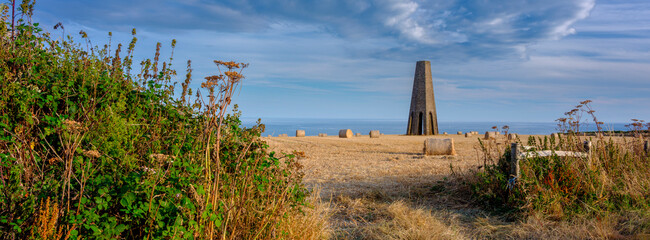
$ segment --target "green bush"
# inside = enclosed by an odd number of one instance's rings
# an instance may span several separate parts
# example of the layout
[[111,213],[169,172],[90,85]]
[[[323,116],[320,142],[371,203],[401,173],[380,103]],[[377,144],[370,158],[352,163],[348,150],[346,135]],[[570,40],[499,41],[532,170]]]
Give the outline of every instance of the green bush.
[[[294,156],[268,152],[266,143],[258,139],[265,126],[259,123],[251,128],[242,128],[236,104],[232,114],[226,114],[232,92],[243,77],[241,72],[247,65],[230,62],[215,61],[216,65],[228,70],[207,78],[201,88],[206,95],[196,92],[193,103],[190,98],[191,65],[188,60],[188,73],[180,97],[174,97],[176,83],[171,82],[177,73],[172,68],[172,57],[166,63],[159,60],[161,45],[157,46],[154,57],[140,62],[140,74],[130,74],[137,37],[123,50],[121,43],[113,50],[110,43],[102,48],[91,47],[84,32],[79,33],[84,44],[75,43],[69,36],[66,40],[53,38],[36,24],[28,22],[34,4],[25,0],[20,8],[24,16],[12,26],[7,5],[3,5],[0,33],[0,178],[0,231],[3,238],[37,238],[41,239],[77,237],[106,238],[213,238],[223,236],[238,238],[270,238],[282,235],[274,230],[290,214],[296,214],[306,195]],[[174,40],[171,45],[173,57]]]

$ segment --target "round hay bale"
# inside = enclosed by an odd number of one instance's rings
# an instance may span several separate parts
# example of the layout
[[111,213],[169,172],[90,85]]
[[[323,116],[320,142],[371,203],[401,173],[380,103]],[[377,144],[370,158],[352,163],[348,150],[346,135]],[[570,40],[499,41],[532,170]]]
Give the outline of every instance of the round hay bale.
[[360,133],[356,133],[355,136],[358,137],[362,136],[362,134]]
[[380,136],[380,131],[378,130],[372,130],[369,132],[370,138],[379,138]]
[[464,133],[462,131],[458,131],[457,134],[458,135],[462,135]]
[[465,133],[465,137],[467,138],[472,136],[472,134],[468,132],[469,133]]
[[456,152],[455,152],[453,139],[439,139],[429,138],[424,141],[424,154],[427,155],[456,155]]
[[443,132],[443,135],[448,135],[448,133],[447,132]]
[[299,137],[305,137],[305,130],[296,130],[296,135],[294,136]]
[[514,133],[510,133],[509,135],[508,133],[508,140],[516,140],[517,136],[518,135]]
[[552,133],[551,136],[551,138],[558,139],[559,137],[560,136],[556,133]]
[[288,134],[282,134],[282,137],[288,137]]
[[341,129],[339,132],[339,138],[351,138],[353,135],[352,130],[350,129]]
[[491,132],[487,131],[486,133],[485,131],[484,139],[496,139],[496,132]]
[[319,133],[318,136],[321,137],[325,137],[328,135],[325,133]]

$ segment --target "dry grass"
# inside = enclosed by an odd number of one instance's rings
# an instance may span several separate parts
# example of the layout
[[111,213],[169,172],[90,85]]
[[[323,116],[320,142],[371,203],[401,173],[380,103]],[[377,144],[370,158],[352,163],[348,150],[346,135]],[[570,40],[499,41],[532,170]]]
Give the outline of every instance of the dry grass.
[[334,214],[330,219],[330,223],[334,229],[332,238],[337,239],[431,239],[432,235],[442,239],[459,239],[461,235],[456,229],[455,225],[446,223],[441,220],[441,216],[434,216],[431,211],[424,208],[413,207],[408,203],[404,201],[384,202],[369,198],[361,198],[339,197],[333,206],[332,210]]
[[375,239],[430,239],[435,236],[438,239],[463,239],[462,235],[458,231],[458,227],[454,225],[448,225],[440,220],[441,216],[434,216],[431,211],[424,208],[415,208],[403,201],[397,201],[386,205],[385,209],[380,209],[386,211],[387,219],[380,219],[377,223],[366,227],[365,232],[368,237]]
[[[342,139],[337,137],[265,138],[273,150],[286,152],[293,150],[305,151],[306,158],[299,160],[304,167],[304,182],[311,188],[319,188],[321,199],[315,203],[318,214],[310,216],[312,221],[327,222],[327,231],[323,231],[323,238],[338,239],[618,239],[640,225],[647,224],[640,219],[614,217],[596,219],[576,218],[570,221],[556,221],[539,216],[532,216],[525,219],[510,219],[506,216],[494,215],[484,211],[471,202],[467,186],[462,184],[462,173],[482,165],[482,153],[478,149],[478,136],[467,138],[455,135],[435,136],[439,138],[454,138],[457,156],[424,156],[422,152],[423,142],[428,137],[386,135],[379,138],[357,137]],[[498,140],[492,143],[498,146],[505,146],[505,137],[500,135]],[[529,136],[520,136],[523,140]]]
[[320,197],[320,192],[318,189],[314,189],[309,197],[307,201],[309,207],[302,207],[302,213],[294,214],[290,215],[286,221],[282,222],[278,229],[285,234],[284,239],[302,239],[306,240],[319,239],[328,239],[331,235],[331,230],[327,221],[331,215],[331,205],[327,202],[322,201]]
[[598,220],[577,219],[570,221],[554,221],[546,219],[540,216],[532,216],[523,221],[507,222],[495,217],[477,217],[470,226],[474,229],[470,233],[471,238],[484,239],[629,239],[620,234],[615,228],[616,224],[615,220],[610,218]]

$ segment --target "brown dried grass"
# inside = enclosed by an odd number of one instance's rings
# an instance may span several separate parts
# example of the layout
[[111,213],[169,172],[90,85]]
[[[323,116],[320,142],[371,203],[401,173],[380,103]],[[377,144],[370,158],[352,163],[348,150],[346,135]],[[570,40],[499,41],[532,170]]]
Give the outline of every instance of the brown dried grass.
[[364,229],[365,234],[370,238],[377,239],[429,239],[433,238],[440,239],[463,239],[463,235],[458,230],[458,226],[446,224],[440,220],[440,216],[435,216],[430,210],[423,208],[413,207],[401,200],[386,204],[385,211],[388,216],[377,223],[369,226]]
[[320,192],[318,189],[314,189],[307,200],[308,206],[301,209],[302,213],[293,214],[289,216],[287,220],[282,222],[278,229],[285,234],[284,239],[302,239],[306,240],[319,239],[330,239],[331,231],[328,224],[328,220],[330,216],[330,204],[321,200],[320,196]]

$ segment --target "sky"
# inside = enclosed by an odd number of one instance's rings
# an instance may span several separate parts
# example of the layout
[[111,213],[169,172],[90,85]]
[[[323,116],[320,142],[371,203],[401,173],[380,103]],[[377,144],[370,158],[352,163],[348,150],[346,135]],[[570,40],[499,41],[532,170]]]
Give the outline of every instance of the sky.
[[[136,59],[153,58],[156,42],[163,43],[162,57],[169,57],[172,38],[178,41],[172,66],[178,71],[177,81],[183,82],[187,59],[192,60],[194,70],[192,88],[197,89],[205,77],[218,71],[212,60],[237,61],[251,64],[242,73],[246,76],[234,99],[246,118],[407,119],[416,61],[430,60],[439,121],[552,122],[583,100],[589,99],[601,122],[629,122],[631,118],[650,120],[650,1],[644,0],[368,0],[331,0],[309,1],[285,0],[147,0],[137,1],[37,0],[34,20],[50,33],[76,35],[81,30],[87,31],[93,45],[101,46],[109,42],[108,31],[113,33],[111,44],[130,42],[132,27],[137,29]],[[51,29],[58,22],[64,25],[65,31]]]

